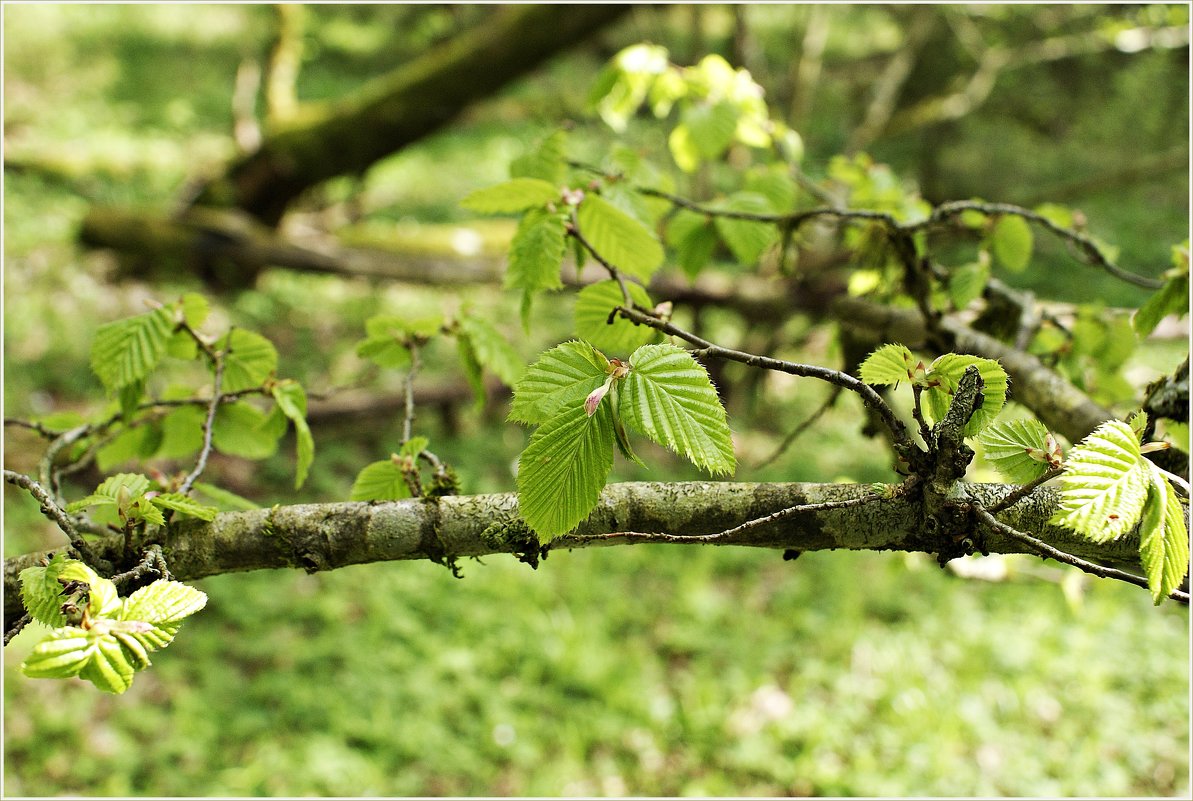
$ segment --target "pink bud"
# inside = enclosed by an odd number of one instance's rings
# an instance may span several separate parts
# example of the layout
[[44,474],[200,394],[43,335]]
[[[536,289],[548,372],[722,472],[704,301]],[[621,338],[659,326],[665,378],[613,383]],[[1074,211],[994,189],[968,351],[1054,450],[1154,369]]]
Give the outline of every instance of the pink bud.
[[607,381],[602,385],[589,394],[585,400],[584,407],[587,415],[590,417],[594,414],[600,402],[610,389],[611,381]]

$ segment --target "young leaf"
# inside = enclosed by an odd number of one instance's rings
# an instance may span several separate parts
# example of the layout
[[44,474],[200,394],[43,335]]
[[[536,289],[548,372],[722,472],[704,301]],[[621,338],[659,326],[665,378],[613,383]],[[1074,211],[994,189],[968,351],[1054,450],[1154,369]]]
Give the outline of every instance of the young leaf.
[[459,328],[469,339],[477,360],[482,367],[490,371],[508,386],[514,386],[527,369],[523,360],[500,332],[487,321],[467,314],[459,319]]
[[622,420],[654,441],[686,457],[699,467],[715,474],[731,474],[736,465],[731,436],[724,409],[706,371],[685,350],[669,344],[643,345],[631,356],[629,373],[619,388],[619,413]]
[[263,412],[246,402],[222,403],[217,410],[213,426],[213,442],[216,449],[225,454],[255,460],[268,458],[276,452],[279,438],[285,432],[269,425],[269,418]]
[[1172,487],[1155,466],[1148,463],[1151,481],[1140,524],[1140,554],[1154,603],[1158,605],[1163,598],[1179,587],[1189,567],[1189,541],[1182,507]]
[[1027,266],[1031,257],[1033,246],[1033,236],[1029,223],[1018,215],[1003,215],[990,233],[992,251],[995,256],[1004,267],[1013,272],[1022,272]]
[[225,394],[258,387],[277,370],[278,355],[274,346],[269,340],[257,333],[243,329],[233,329],[227,336],[223,337],[217,345],[217,349],[225,352],[223,378],[221,388]]
[[401,445],[398,454],[415,459],[429,446],[429,439],[424,436],[414,436]]
[[626,274],[648,281],[663,261],[664,251],[654,234],[639,222],[598,195],[588,194],[577,210],[577,220],[581,234],[604,259]]
[[565,239],[564,217],[559,213],[537,208],[527,212],[520,222],[511,243],[508,268],[504,282],[505,289],[519,288],[531,293],[541,290],[550,290],[562,287],[560,272],[566,244]]
[[198,329],[208,317],[210,310],[210,305],[205,296],[192,292],[183,294],[180,303],[184,321],[192,329]]
[[1147,498],[1150,477],[1141,455],[1137,439],[1128,425],[1115,419],[1102,424],[1070,451],[1066,460],[1066,470],[1060,477],[1061,487],[1059,508],[1049,522],[1075,530],[1095,542],[1104,542],[1115,539],[1130,531],[1138,521]]
[[[652,328],[635,324],[619,316],[614,318],[612,324],[608,324],[609,316],[612,309],[625,303],[618,282],[610,279],[589,285],[578,293],[575,308],[575,332],[580,338],[589,342],[595,347],[609,354],[629,354],[641,345],[661,339],[661,334]],[[626,282],[634,304],[651,309],[654,305],[644,288],[632,282]]]
[[871,385],[879,385],[896,384],[914,379],[918,362],[909,349],[900,344],[886,344],[877,349],[866,358],[859,367],[859,375],[862,381]]
[[92,620],[115,617],[119,612],[122,602],[115,584],[109,579],[96,576],[89,584],[90,590],[89,613]]
[[1185,272],[1168,279],[1135,313],[1132,318],[1132,324],[1138,336],[1145,337],[1151,334],[1162,319],[1170,314],[1182,316],[1188,313],[1189,293],[1189,274]]
[[532,178],[544,180],[554,187],[561,187],[566,179],[566,152],[567,132],[561,129],[553,132],[542,140],[536,148],[513,160],[509,166],[511,178]]
[[518,177],[506,182],[472,192],[460,202],[460,206],[468,210],[486,214],[517,213],[541,206],[560,198],[560,186],[538,178],[528,177]]
[[928,381],[940,381],[939,386],[931,388],[926,394],[928,410],[934,420],[942,420],[947,411],[958,384],[966,369],[972,365],[977,366],[983,382],[983,404],[973,415],[964,430],[964,436],[974,436],[994,420],[1005,403],[1009,380],[1006,373],[997,361],[966,355],[948,353],[937,358],[930,366],[927,377]]
[[68,559],[63,551],[53,555],[48,565],[30,567],[21,571],[19,575],[22,603],[34,619],[54,629],[66,623],[60,607],[65,601],[63,586],[58,580],[69,566],[78,565],[82,567],[91,575],[87,578],[79,579],[91,584],[91,578],[99,578],[96,574],[80,562]]
[[79,678],[92,682],[101,691],[116,694],[122,694],[131,686],[136,670],[129,656],[113,634],[96,635],[93,631],[88,633],[88,659],[78,674]]
[[675,251],[675,258],[679,265],[690,278],[695,278],[711,258],[718,242],[717,230],[712,219],[682,208],[670,221],[667,228],[665,238],[667,242]]
[[573,405],[580,407],[585,397],[604,382],[608,374],[601,362],[603,358],[586,342],[570,341],[561,344],[543,354],[529,369],[524,377],[517,383],[508,420],[525,423],[542,423],[555,416],[561,407]]
[[687,106],[681,115],[682,124],[687,126],[691,141],[702,158],[708,160],[718,158],[733,141],[737,126],[739,113],[735,104],[727,101],[721,101],[714,104],[702,103],[693,103]]
[[[777,238],[777,230],[773,224],[718,216],[715,220],[716,229],[738,262],[744,266],[750,266],[757,262],[764,251]],[[722,205],[725,210],[743,212],[754,214],[773,214],[771,204],[765,196],[752,192],[737,192],[730,196]]]
[[101,472],[106,472],[127,462],[144,460],[151,457],[157,452],[164,436],[160,425],[146,424],[127,428],[102,447],[96,450],[96,464]]
[[397,500],[411,497],[411,492],[402,470],[390,459],[370,463],[358,473],[351,490],[350,501]]
[[589,514],[595,506],[612,466],[614,437],[610,408],[603,404],[589,417],[581,403],[569,403],[537,429],[519,460],[517,480],[519,510],[523,518],[544,543],[570,531]]
[[203,482],[195,482],[193,486],[194,490],[213,502],[219,509],[227,511],[251,511],[260,508],[258,504],[229,491]]
[[304,484],[314,457],[314,440],[306,420],[307,400],[302,386],[294,381],[288,380],[273,385],[273,396],[279,410],[293,423],[296,436],[297,456],[296,465],[295,488],[300,488]]
[[66,678],[78,675],[91,658],[91,643],[86,631],[81,628],[71,626],[56,629],[35,646],[21,666],[22,674],[32,678]]
[[140,621],[161,627],[178,626],[181,621],[203,609],[207,602],[207,595],[199,590],[177,581],[159,579],[146,586],[139,589],[125,599],[119,619],[127,621]]
[[1134,433],[1137,439],[1142,443],[1143,437],[1148,424],[1148,416],[1145,411],[1139,410],[1130,416],[1128,420],[1128,424]]
[[371,317],[365,322],[367,337],[356,344],[356,352],[359,357],[368,359],[384,369],[402,369],[410,364],[410,352],[404,341],[410,336],[407,319],[395,315],[382,314]]
[[1046,473],[1049,467],[1046,457],[1050,450],[1047,428],[1034,418],[996,423],[984,430],[978,438],[984,448],[985,457],[1009,483],[1027,483]]
[[181,493],[164,493],[151,498],[151,503],[161,509],[168,509],[206,521],[212,521],[219,510],[214,507],[205,505]]
[[471,336],[461,333],[457,338],[457,347],[466,380],[473,391],[476,409],[483,407],[487,394],[483,376],[483,369],[477,356]]
[[120,497],[119,493],[122,488],[127,488],[127,495],[131,498],[143,495],[150,489],[150,482],[148,478],[140,474],[120,473],[109,477],[99,485],[94,494],[116,500]]
[[91,367],[110,393],[140,381],[150,374],[164,355],[174,324],[173,307],[162,307],[146,313],[103,325],[97,331],[91,350]]
[[195,454],[201,449],[203,441],[203,426],[206,415],[205,410],[197,406],[180,406],[169,413],[161,420],[161,441],[156,454],[159,459],[183,459]]
[[950,299],[954,307],[959,310],[965,309],[972,302],[982,295],[990,277],[990,271],[988,260],[979,260],[955,268],[948,277],[948,290]]

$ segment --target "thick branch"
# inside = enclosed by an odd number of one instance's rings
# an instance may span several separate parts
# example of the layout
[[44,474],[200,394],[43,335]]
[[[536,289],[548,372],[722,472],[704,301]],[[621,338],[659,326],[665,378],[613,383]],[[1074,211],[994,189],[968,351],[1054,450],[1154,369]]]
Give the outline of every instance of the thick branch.
[[[160,533],[162,552],[176,578],[190,580],[228,572],[291,567],[317,571],[370,562],[525,552],[528,532],[518,518],[515,494],[497,494],[395,502],[304,505],[221,514],[211,523],[195,520],[176,522]],[[713,535],[794,506],[859,499],[873,494],[868,485],[774,484],[691,482],[687,483],[632,483],[607,486],[593,514],[572,535],[553,542],[552,549],[666,541],[672,535]],[[742,528],[735,536],[719,538],[717,544],[808,551],[840,548],[937,552],[944,544],[928,533],[922,501],[912,496],[790,515],[767,524]],[[1093,544],[1068,531],[1046,525],[1056,506],[1056,493],[1045,487],[1001,514],[1005,522],[1016,529],[1030,531],[1057,548],[1080,557],[1138,569],[1138,540],[1130,536],[1107,544]],[[37,564],[46,553],[34,553],[5,560],[5,618],[15,620],[21,615],[17,577],[21,569]],[[966,485],[973,500],[991,507],[1015,488],[1003,485]],[[987,551],[997,553],[1033,552],[1022,543],[993,531],[981,543]],[[123,552],[123,540],[113,536],[94,545],[99,554],[118,560]],[[150,544],[139,542],[138,553]]]
[[[1114,417],[1113,413],[1102,407],[1034,356],[972,329],[952,318],[946,317],[939,322],[942,333],[953,341],[947,345],[954,351],[999,360],[1011,379],[1011,398],[1029,408],[1052,430],[1075,442],[1083,438],[1101,423]],[[926,335],[921,316],[915,310],[890,308],[855,298],[841,298],[833,304],[832,313],[842,324],[871,331],[887,341],[899,342],[914,347],[923,343]]]

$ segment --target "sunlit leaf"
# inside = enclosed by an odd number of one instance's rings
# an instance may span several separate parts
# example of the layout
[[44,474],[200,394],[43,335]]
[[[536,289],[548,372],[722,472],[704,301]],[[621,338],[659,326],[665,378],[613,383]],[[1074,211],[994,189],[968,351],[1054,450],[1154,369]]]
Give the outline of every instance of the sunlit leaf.
[[509,416],[509,420],[525,423],[542,423],[555,416],[562,407],[573,405],[581,407],[584,398],[605,381],[608,374],[602,356],[586,343],[570,340],[542,354],[517,384]]
[[1059,507],[1050,522],[1075,530],[1095,542],[1103,542],[1116,539],[1129,532],[1140,519],[1147,497],[1150,480],[1149,469],[1143,462],[1136,436],[1127,424],[1115,419],[1102,424],[1070,451],[1066,459],[1065,472],[1060,476],[1061,487]]
[[275,347],[268,339],[252,331],[237,328],[233,330],[217,344],[217,350],[224,352],[224,368],[221,389],[223,393],[232,393],[261,386],[277,369],[278,355]]
[[556,184],[534,177],[519,177],[503,183],[474,191],[459,202],[463,208],[480,213],[516,213],[543,206],[549,202],[560,199],[560,187]]
[[[627,356],[641,345],[661,339],[661,333],[645,325],[637,325],[619,316],[614,317],[612,324],[608,323],[611,309],[625,304],[618,281],[608,280],[587,286],[577,294],[575,308],[575,334],[610,356],[617,355]],[[626,282],[634,304],[647,308],[653,308],[653,303],[644,288],[632,282]]]
[[605,260],[626,274],[647,281],[663,262],[664,251],[657,238],[640,222],[614,206],[598,195],[588,194],[577,210],[577,219],[581,234]]
[[164,355],[175,324],[172,307],[162,307],[149,312],[103,325],[97,330],[91,351],[91,367],[110,393],[140,381],[154,369]]

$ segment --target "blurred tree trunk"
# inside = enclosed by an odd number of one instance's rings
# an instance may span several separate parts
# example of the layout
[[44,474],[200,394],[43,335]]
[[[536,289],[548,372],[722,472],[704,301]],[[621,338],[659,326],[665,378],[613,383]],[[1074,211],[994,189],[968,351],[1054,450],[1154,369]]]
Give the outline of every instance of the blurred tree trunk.
[[334,176],[359,174],[384,157],[429,134],[456,117],[469,103],[483,98],[626,13],[632,6],[607,4],[547,5],[499,7],[484,23],[334,103],[302,112],[266,137],[259,149],[232,164],[225,175],[204,186],[194,201],[197,205],[236,207],[269,225],[276,225],[291,202],[308,189]]

